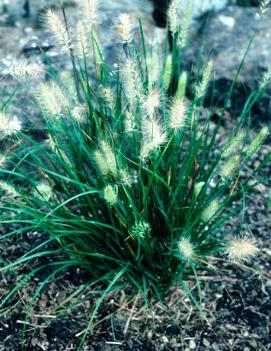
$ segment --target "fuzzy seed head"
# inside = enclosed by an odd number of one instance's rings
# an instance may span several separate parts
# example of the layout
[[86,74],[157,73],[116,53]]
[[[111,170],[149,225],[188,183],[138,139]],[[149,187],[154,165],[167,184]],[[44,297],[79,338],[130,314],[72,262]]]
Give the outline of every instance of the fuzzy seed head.
[[43,65],[41,64],[36,63],[32,63],[27,60],[21,60],[17,62],[14,61],[9,67],[7,67],[4,71],[4,75],[9,75],[18,80],[21,81],[25,82],[31,80],[39,80],[43,78],[45,74]]
[[245,238],[236,238],[230,241],[229,242],[226,251],[227,254],[229,259],[234,262],[242,262],[250,260],[252,258],[257,255],[258,251],[259,251],[253,239],[248,237],[243,237]]
[[88,37],[84,23],[81,21],[79,21],[76,27],[76,44],[77,54],[78,56],[83,58],[88,56],[89,52],[89,42]]
[[124,13],[120,15],[118,19],[117,33],[122,43],[126,44],[130,44],[133,41],[135,28],[135,23],[131,16],[125,13]]
[[44,23],[47,30],[51,32],[56,42],[59,46],[63,52],[68,52],[72,48],[72,44],[68,33],[66,28],[64,24],[64,21],[60,15],[60,14],[55,11],[51,9],[49,9],[45,15],[44,19]]
[[220,208],[220,207],[219,203],[217,199],[214,199],[209,205],[202,213],[202,218],[204,222],[207,222],[214,217],[214,216],[218,211]]
[[114,98],[113,93],[111,89],[112,88],[106,87],[104,88],[103,88],[101,94],[109,108],[112,110],[113,110],[114,106]]
[[214,66],[213,61],[209,61],[203,72],[202,80],[196,88],[196,95],[197,99],[198,99],[202,98],[205,94],[208,87],[213,69]]
[[85,123],[86,121],[85,115],[87,110],[86,106],[79,104],[81,105],[76,106],[72,109],[71,114],[75,120],[77,122],[81,124],[81,123]]
[[39,104],[44,111],[50,115],[53,116],[57,117],[67,110],[69,103],[61,88],[54,82],[49,82],[51,83],[42,83],[37,87],[36,94],[36,98]]
[[144,120],[142,123],[142,127],[143,145],[142,145],[140,158],[144,161],[147,157],[148,158],[152,151],[156,150],[161,146],[167,141],[167,135],[164,131],[163,127],[158,120],[157,120],[153,118],[153,119]]
[[227,157],[240,150],[241,147],[245,137],[245,133],[242,131],[240,131],[237,135],[232,138],[227,144],[222,153],[223,157]]
[[137,102],[140,95],[141,89],[141,81],[139,77],[139,75],[137,71],[136,63],[133,59],[129,58],[128,58],[124,66],[123,71],[123,79],[125,91],[128,100],[131,105],[135,105]]
[[270,10],[271,0],[260,0],[260,4],[259,2],[260,7],[259,11],[259,15],[262,16],[266,15]]
[[147,116],[153,117],[157,109],[159,109],[161,101],[161,95],[159,91],[154,89],[150,91],[149,91],[148,95],[143,99],[143,108],[146,113]]
[[34,189],[33,193],[34,197],[40,200],[44,201],[44,200],[48,202],[52,197],[53,195],[53,191],[51,187],[46,181],[42,181],[36,185],[36,189]]
[[131,187],[134,182],[134,178],[132,174],[126,169],[120,169],[119,173],[120,181],[123,186]]
[[260,88],[264,88],[265,87],[271,82],[271,67],[269,67],[267,71],[264,74],[260,83]]
[[4,166],[6,162],[6,157],[5,156],[0,154],[0,167],[4,167]]
[[190,20],[192,8],[192,0],[190,0],[184,12],[179,35],[178,39],[180,47],[182,48],[186,46],[189,32]]
[[82,17],[82,19],[87,30],[89,33],[93,29],[93,25],[97,22],[97,20],[99,17],[99,7],[100,1],[98,0],[77,0],[77,4]]
[[138,221],[132,226],[131,230],[131,234],[136,238],[145,239],[150,232],[151,231],[151,227],[150,226],[147,222],[143,221]]
[[220,171],[220,175],[223,177],[228,178],[232,176],[238,166],[238,165],[240,161],[240,156],[236,155],[238,156],[233,156],[228,159],[221,167]]
[[113,185],[107,185],[104,189],[104,198],[109,205],[112,206],[116,204],[118,199],[117,194],[118,193],[117,188],[112,186]]
[[107,166],[106,160],[103,153],[99,150],[95,150],[93,156],[95,162],[98,169],[103,176],[107,176],[109,171],[108,168],[108,164]]
[[126,113],[125,124],[125,130],[127,134],[131,134],[135,131],[136,125],[134,116],[132,112],[131,111],[127,111]]
[[112,175],[116,177],[117,173],[117,166],[116,157],[110,145],[107,143],[103,141],[101,143],[101,150],[103,153],[105,157],[107,164],[108,168],[108,172],[112,174]]
[[178,31],[179,27],[178,8],[179,0],[172,0],[169,6],[167,15],[168,19],[169,26],[169,30],[174,34]]
[[246,152],[247,157],[251,157],[261,146],[269,134],[269,128],[265,126],[265,127],[262,128],[256,137],[251,143]]
[[94,154],[94,160],[98,169],[102,175],[106,177],[109,175],[111,175],[115,177],[117,176],[117,164],[115,155],[110,145],[103,141],[100,144],[100,148],[95,151]]
[[193,258],[195,254],[194,248],[192,243],[191,243],[190,239],[186,238],[182,238],[178,244],[178,248],[180,256],[184,259],[188,261],[193,259]]
[[171,108],[169,112],[169,127],[175,131],[176,132],[184,128],[186,124],[187,120],[187,115],[189,104],[188,100],[185,98],[180,99],[176,98],[173,101]]
[[166,59],[164,72],[163,77],[163,87],[165,91],[167,91],[170,85],[171,80],[172,64],[172,55],[168,55]]
[[22,127],[21,123],[18,119],[17,117],[12,117],[12,118],[5,113],[0,111],[0,140],[10,136],[15,135],[20,131]]
[[0,181],[0,190],[1,190],[7,195],[13,197],[19,197],[20,195],[18,191],[16,190],[14,186],[9,183],[4,181]]

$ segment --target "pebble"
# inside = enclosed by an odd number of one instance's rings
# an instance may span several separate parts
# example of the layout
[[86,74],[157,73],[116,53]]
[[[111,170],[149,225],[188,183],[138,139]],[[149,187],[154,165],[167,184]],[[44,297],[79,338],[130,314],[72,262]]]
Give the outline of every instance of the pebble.
[[165,336],[162,336],[161,339],[163,343],[169,343],[169,339]]
[[153,333],[150,329],[147,333],[147,339],[150,340],[151,340],[153,336]]
[[189,349],[192,350],[196,349],[196,347],[197,347],[195,342],[193,339],[189,341]]
[[207,339],[203,338],[203,345],[207,347],[210,346],[210,343]]
[[212,344],[212,346],[213,350],[218,351],[220,351],[218,344],[216,342]]
[[245,336],[243,337],[248,337],[249,335],[249,333],[246,329],[243,334]]

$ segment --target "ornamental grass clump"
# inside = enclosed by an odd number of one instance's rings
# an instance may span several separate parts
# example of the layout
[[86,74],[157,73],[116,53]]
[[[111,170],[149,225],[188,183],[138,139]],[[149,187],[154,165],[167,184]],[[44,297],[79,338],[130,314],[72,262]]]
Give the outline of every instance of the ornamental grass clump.
[[[180,93],[181,67],[180,55],[184,42],[179,33],[187,33],[187,19],[184,30],[179,24],[174,3],[169,10],[169,29],[174,35],[173,50],[170,57],[165,44],[165,50],[147,47],[141,25],[136,29],[134,20],[122,14],[115,30],[124,54],[118,66],[109,67],[104,59],[103,50],[99,43],[94,15],[98,10],[98,1],[80,1],[80,10],[85,11],[90,19],[87,26],[79,22],[79,31],[68,31],[66,19],[60,20],[60,14],[49,11],[46,17],[46,23],[64,52],[73,59],[74,89],[65,85],[61,76],[46,82],[32,84],[33,100],[40,109],[45,123],[46,140],[39,142],[26,130],[22,130],[19,121],[8,118],[5,111],[0,113],[0,139],[14,144],[1,166],[0,176],[6,181],[0,182],[2,238],[28,234],[38,231],[48,236],[44,242],[14,262],[6,262],[0,271],[14,269],[21,264],[39,257],[54,258],[48,264],[55,269],[38,289],[34,299],[54,276],[72,266],[84,268],[90,272],[89,286],[99,283],[106,286],[100,292],[100,299],[90,318],[88,330],[103,299],[113,290],[125,289],[131,298],[139,292],[148,304],[154,300],[162,300],[174,285],[179,284],[196,305],[200,308],[186,281],[192,277],[198,279],[197,270],[212,269],[215,256],[219,255],[235,262],[254,257],[258,250],[250,237],[228,239],[226,230],[221,234],[225,224],[243,208],[243,204],[238,207],[238,201],[258,183],[253,172],[241,177],[248,162],[258,150],[269,132],[265,126],[250,144],[248,120],[251,104],[246,105],[236,125],[222,146],[216,144],[221,124],[212,130],[210,117],[199,119],[202,103],[212,75],[213,61],[206,64],[193,96],[189,99]],[[44,267],[36,268],[19,283],[18,288]],[[15,289],[0,302],[1,309],[15,293]],[[89,63],[94,66],[95,78],[89,72]],[[264,91],[261,86],[252,96],[258,96]],[[268,162],[266,158],[258,169]],[[55,247],[47,248],[52,241]],[[30,74],[29,68],[23,78]],[[165,81],[165,73],[170,77]],[[81,50],[77,57],[76,50]]]

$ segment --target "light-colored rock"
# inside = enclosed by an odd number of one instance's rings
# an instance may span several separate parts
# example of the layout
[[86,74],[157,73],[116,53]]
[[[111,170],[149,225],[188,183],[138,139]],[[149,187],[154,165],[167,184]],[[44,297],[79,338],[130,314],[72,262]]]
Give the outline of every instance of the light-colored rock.
[[[205,100],[207,106],[212,99],[212,103],[218,106],[224,106],[225,99],[234,80],[245,53],[246,57],[243,66],[239,73],[237,80],[236,87],[233,92],[232,99],[226,104],[232,114],[239,115],[242,110],[247,98],[251,92],[258,88],[260,82],[264,74],[271,66],[271,48],[270,44],[271,36],[270,15],[260,17],[256,7],[248,7],[230,6],[208,17],[208,24],[202,33],[201,29],[203,24],[195,35],[191,37],[190,43],[186,50],[186,64],[189,71],[192,66],[196,67],[198,62],[199,52],[205,62],[212,58],[215,65],[215,70],[214,87],[212,98]],[[252,110],[255,120],[260,120],[265,121],[269,119],[271,107],[270,99],[265,97],[258,101],[255,105]],[[246,54],[251,38],[256,35],[248,52]]]

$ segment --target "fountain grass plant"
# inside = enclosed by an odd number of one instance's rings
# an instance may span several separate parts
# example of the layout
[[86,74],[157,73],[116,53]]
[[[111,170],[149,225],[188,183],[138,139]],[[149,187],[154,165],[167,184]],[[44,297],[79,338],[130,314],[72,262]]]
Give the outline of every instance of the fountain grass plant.
[[[95,28],[98,8],[95,0],[78,3],[83,15],[72,31],[63,9],[64,19],[58,12],[48,11],[46,23],[63,51],[72,58],[74,80],[56,76],[49,65],[48,71],[51,79],[45,83],[40,81],[44,70],[28,61],[8,68],[5,73],[31,84],[35,104],[39,107],[45,122],[46,141],[40,142],[21,126],[18,120],[10,118],[5,104],[0,115],[1,140],[13,145],[1,159],[1,240],[13,236],[22,236],[37,231],[47,234],[45,241],[14,262],[3,262],[0,271],[7,271],[38,258],[47,259],[53,271],[37,288],[30,305],[30,308],[48,283],[57,275],[71,267],[82,267],[91,273],[91,281],[73,294],[80,296],[87,286],[94,286],[98,283],[105,287],[99,293],[99,300],[90,317],[81,346],[102,302],[111,291],[125,288],[131,299],[140,292],[148,305],[154,300],[162,300],[176,284],[180,284],[187,295],[202,313],[201,305],[187,283],[188,276],[198,282],[198,271],[214,269],[214,257],[226,254],[229,260],[238,261],[254,257],[258,250],[252,238],[247,236],[232,237],[231,232],[225,230],[225,225],[242,210],[246,195],[260,182],[253,177],[271,159],[269,154],[254,171],[241,176],[249,161],[261,146],[268,133],[268,127],[263,127],[253,141],[249,142],[251,108],[264,91],[271,78],[267,74],[257,90],[251,94],[236,125],[222,145],[217,143],[221,122],[211,129],[210,115],[200,119],[201,108],[213,71],[213,62],[209,62],[200,74],[193,99],[185,98],[185,77],[181,69],[181,55],[188,33],[188,11],[183,25],[179,23],[175,1],[169,7],[169,30],[173,37],[173,50],[171,55],[166,48],[147,47],[141,25],[137,25],[128,15],[121,15],[116,31],[123,47],[123,56],[118,66],[108,67]],[[34,267],[0,303],[2,310],[14,294],[39,271],[43,266]],[[90,61],[95,68],[89,73]],[[66,305],[64,311],[75,306]],[[47,247],[53,241],[54,249]]]

